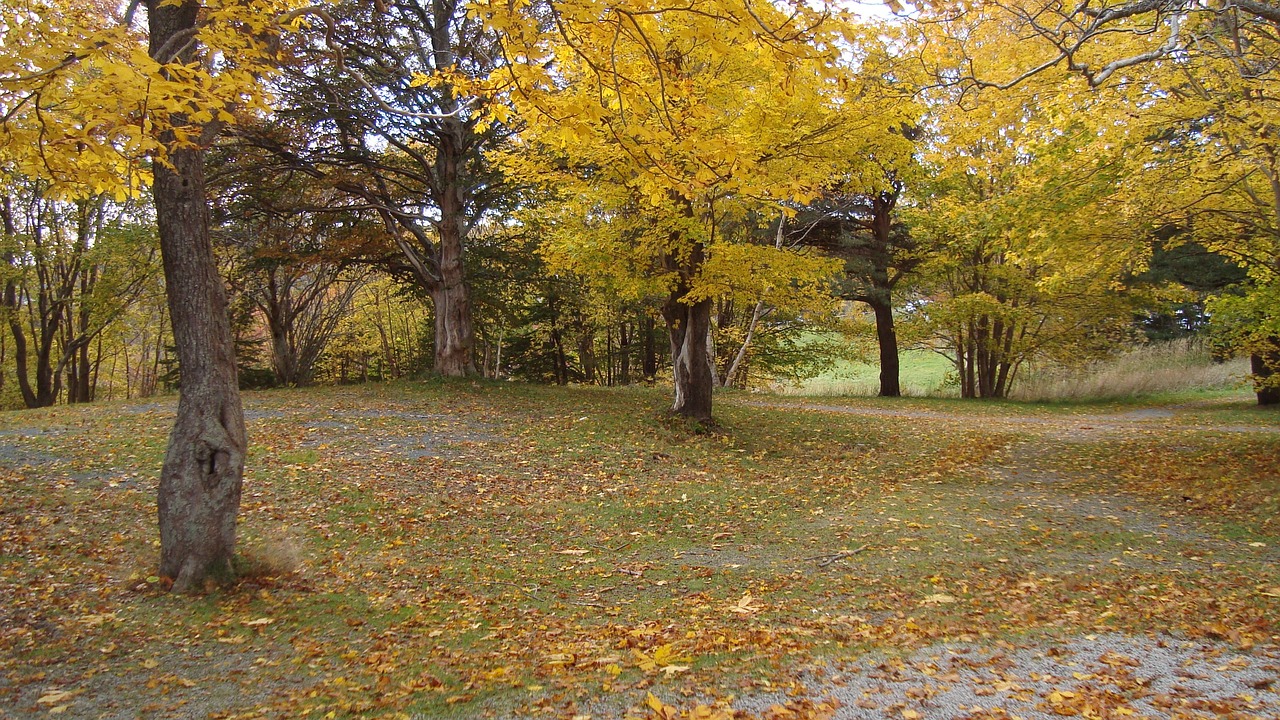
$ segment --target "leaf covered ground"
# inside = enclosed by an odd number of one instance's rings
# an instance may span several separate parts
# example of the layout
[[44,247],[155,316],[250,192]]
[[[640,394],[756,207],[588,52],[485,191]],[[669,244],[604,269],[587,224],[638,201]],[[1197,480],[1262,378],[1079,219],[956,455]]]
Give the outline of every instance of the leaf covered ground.
[[[0,717],[686,717],[1013,717],[1015,705],[1027,716],[1275,717],[1280,609],[1280,431],[1277,414],[1249,408],[1243,394],[1176,406],[1036,406],[928,401],[803,401],[731,394],[717,402],[721,429],[701,436],[664,418],[661,390],[554,389],[502,384],[405,384],[247,394],[251,445],[241,517],[244,581],[198,598],[172,597],[156,576],[155,490],[173,405],[169,402],[65,407],[0,415]],[[1172,679],[1162,684],[1144,675],[1142,662],[1171,648],[1190,651],[1167,661]],[[1212,677],[1234,667],[1245,684],[1215,694]],[[1079,657],[1078,669],[1059,672],[1042,664],[1053,657]],[[964,700],[943,702],[958,684],[967,687]]]

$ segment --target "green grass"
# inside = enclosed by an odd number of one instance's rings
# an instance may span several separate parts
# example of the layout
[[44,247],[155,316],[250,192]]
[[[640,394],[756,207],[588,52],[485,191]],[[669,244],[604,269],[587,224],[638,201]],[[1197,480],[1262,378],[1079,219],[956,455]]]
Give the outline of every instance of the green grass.
[[[843,359],[838,361],[832,369],[816,377],[804,381],[797,387],[779,387],[779,392],[790,395],[839,396],[873,396],[879,393],[879,365],[860,361]],[[903,395],[921,397],[944,395],[951,391],[944,385],[947,374],[954,368],[947,359],[935,352],[922,350],[905,350],[900,355],[900,382]]]

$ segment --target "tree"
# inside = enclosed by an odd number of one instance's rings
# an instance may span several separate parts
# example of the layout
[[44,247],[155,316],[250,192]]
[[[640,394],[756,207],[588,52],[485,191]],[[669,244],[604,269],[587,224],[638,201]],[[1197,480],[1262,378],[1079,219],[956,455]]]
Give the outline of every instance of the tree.
[[1014,92],[968,94],[964,108],[947,96],[936,106],[929,152],[923,158],[932,172],[911,215],[912,229],[930,257],[921,270],[928,299],[918,310],[951,356],[963,397],[1005,397],[1025,363],[1037,360],[1075,366],[1108,352],[1122,337],[1136,309],[1118,281],[1146,265],[1148,218],[1134,208],[1130,195],[1145,157],[1124,124],[1114,120],[1126,107],[1091,93],[1061,88],[1054,77],[1044,73]]
[[[1051,2],[990,3],[958,13],[956,7],[941,4],[927,14],[936,25],[953,27],[947,38],[964,62],[940,73],[945,82],[971,87],[1013,88],[1052,70],[1081,76],[1090,87],[1143,96],[1143,102],[1133,104],[1133,118],[1166,126],[1151,133],[1153,144],[1167,154],[1159,161],[1151,185],[1159,192],[1176,191],[1160,212],[1179,225],[1233,227],[1230,232],[1193,239],[1214,250],[1245,259],[1258,298],[1269,296],[1280,266],[1280,149],[1275,139],[1280,132],[1280,112],[1274,92],[1280,52],[1280,5],[1268,0],[1131,0],[1097,4]],[[1239,348],[1251,354],[1261,404],[1273,404],[1280,394],[1264,391],[1280,385],[1275,357],[1269,350],[1277,341],[1244,344]],[[1022,40],[1023,53],[1013,61],[993,55],[986,40],[1002,34]],[[1271,322],[1262,315],[1244,313],[1265,326]],[[1257,338],[1256,334],[1232,332],[1228,336]],[[1167,185],[1169,175],[1180,178],[1179,185]],[[1269,304],[1261,299],[1255,305],[1260,311]],[[1168,160],[1181,154],[1183,163]]]
[[[765,3],[711,3],[701,6],[615,3],[605,8],[580,7],[571,2],[549,2],[524,11],[489,3],[479,8],[490,24],[503,34],[509,92],[531,125],[523,140],[537,157],[508,156],[510,170],[520,178],[556,177],[563,205],[547,223],[557,229],[547,245],[551,268],[571,270],[584,277],[604,278],[626,298],[662,294],[662,313],[670,341],[674,386],[672,412],[703,423],[712,419],[713,355],[710,346],[715,289],[706,280],[705,268],[737,241],[718,233],[726,217],[757,207],[781,213],[784,203],[811,200],[827,163],[822,148],[846,128],[837,110],[838,82],[828,65],[838,54],[836,23],[824,12],[798,4],[785,9]],[[770,244],[753,247],[760,256],[780,253]],[[760,280],[784,287],[781,277]]]
[[846,299],[866,303],[874,313],[880,369],[878,394],[883,397],[901,396],[898,334],[894,314],[894,294],[903,280],[915,271],[922,259],[915,240],[898,216],[898,207],[906,185],[895,170],[876,168],[881,171],[872,184],[847,182],[829,189],[801,215],[799,223],[804,242],[820,247],[827,253],[845,260],[845,282],[840,294]]
[[279,168],[278,163],[242,143],[233,142],[218,150],[215,157],[219,171],[211,178],[215,243],[231,260],[227,275],[234,290],[243,295],[265,321],[270,340],[271,362],[276,382],[290,387],[311,384],[320,358],[368,271],[352,261],[373,249],[382,250],[381,230],[372,211],[353,207],[350,197],[307,173]]
[[[158,507],[161,542],[160,575],[173,579],[175,592],[197,591],[208,577],[230,577],[247,444],[225,293],[210,240],[202,142],[216,133],[217,127],[196,122],[185,112],[171,112],[160,126],[159,139],[169,150],[153,164],[153,190],[173,337],[182,378],[178,410],[161,473]],[[190,41],[199,28],[200,3],[190,0],[180,3],[148,0],[149,54],[171,81],[199,60],[197,44]]]
[[149,234],[139,228],[131,207],[114,204],[102,195],[61,202],[47,195],[47,183],[13,177],[5,186],[5,195],[0,211],[5,243],[2,251],[7,262],[3,300],[8,327],[14,341],[14,358],[17,381],[26,407],[43,407],[56,403],[65,390],[68,403],[92,401],[100,356],[91,358],[92,344],[137,300],[156,268]]
[[498,56],[495,39],[459,0],[394,0],[384,3],[349,2],[325,12],[325,44],[303,36],[281,86],[285,97],[277,115],[295,124],[303,138],[275,138],[270,144],[296,166],[330,179],[332,185],[377,209],[398,254],[387,257],[386,268],[421,285],[434,309],[435,372],[447,376],[475,375],[475,332],[466,256],[470,235],[510,191],[484,154],[502,143],[511,131],[496,118],[506,114],[475,84],[488,76]]
[[124,199],[149,179],[141,159],[151,155],[150,174],[172,327],[183,378],[178,410],[162,470],[158,502],[161,543],[160,573],[173,579],[176,592],[197,590],[209,578],[230,574],[245,450],[245,436],[224,292],[210,244],[203,168],[204,148],[237,112],[261,111],[260,76],[268,70],[279,23],[290,23],[296,16],[275,16],[267,6],[224,5],[206,7],[194,0],[148,0],[146,53],[131,26],[136,2],[119,18],[116,10],[33,1],[5,20],[0,53],[0,73],[6,80],[0,100],[8,142],[1,158],[29,176],[49,180],[51,190],[63,197],[88,197],[103,191]]

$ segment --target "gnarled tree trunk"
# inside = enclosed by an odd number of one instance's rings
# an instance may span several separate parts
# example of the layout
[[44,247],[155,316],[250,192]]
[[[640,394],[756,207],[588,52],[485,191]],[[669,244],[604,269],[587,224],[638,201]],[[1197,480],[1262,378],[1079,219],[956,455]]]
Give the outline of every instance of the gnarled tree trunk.
[[[173,590],[186,593],[202,588],[207,578],[230,577],[236,536],[236,518],[240,501],[246,440],[225,291],[218,272],[209,237],[202,149],[187,147],[170,152],[165,163],[155,162],[153,190],[171,320],[180,371],[180,399],[161,474],[158,507],[161,542],[160,575],[174,579]],[[195,26],[199,3],[166,4],[163,0],[148,0],[151,52],[153,57]],[[161,138],[171,142],[171,132]],[[172,58],[155,58],[164,63]]]

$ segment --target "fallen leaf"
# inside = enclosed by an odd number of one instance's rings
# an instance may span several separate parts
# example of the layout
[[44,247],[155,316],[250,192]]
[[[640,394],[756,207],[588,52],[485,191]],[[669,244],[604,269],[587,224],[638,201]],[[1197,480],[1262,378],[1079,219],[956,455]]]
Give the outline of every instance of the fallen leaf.
[[728,611],[739,614],[752,614],[761,610],[762,606],[756,604],[756,599],[749,593],[745,593],[738,602],[728,607]]
[[68,691],[54,690],[47,692],[36,700],[37,704],[46,705],[53,705],[61,701],[72,697],[73,693]]

